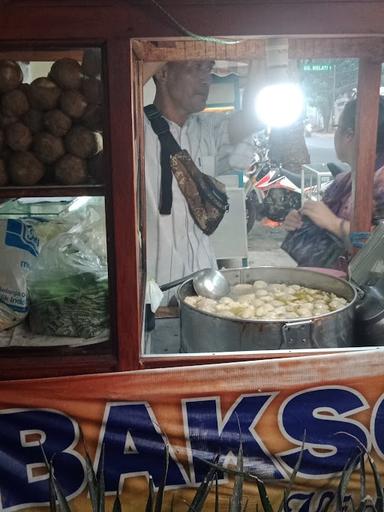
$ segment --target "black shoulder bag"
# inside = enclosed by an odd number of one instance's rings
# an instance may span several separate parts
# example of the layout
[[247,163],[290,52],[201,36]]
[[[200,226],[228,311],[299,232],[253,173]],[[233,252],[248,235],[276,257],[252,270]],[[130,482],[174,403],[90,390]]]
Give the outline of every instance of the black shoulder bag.
[[296,230],[288,232],[280,247],[291,256],[296,261],[299,266],[331,268],[335,268],[340,257],[345,256],[347,252],[344,242],[328,231],[314,224],[310,219],[305,217],[302,226]]
[[161,149],[160,159],[161,167],[161,186],[159,210],[160,214],[170,215],[172,207],[172,176],[174,175],[181,191],[187,202],[190,213],[198,227],[207,235],[211,235],[216,229],[229,208],[227,196],[225,192],[225,185],[218,180],[202,172],[194,163],[186,150],[182,150],[170,131],[168,123],[154,105],[148,105],[144,109],[146,115],[151,124],[152,128],[159,138]]

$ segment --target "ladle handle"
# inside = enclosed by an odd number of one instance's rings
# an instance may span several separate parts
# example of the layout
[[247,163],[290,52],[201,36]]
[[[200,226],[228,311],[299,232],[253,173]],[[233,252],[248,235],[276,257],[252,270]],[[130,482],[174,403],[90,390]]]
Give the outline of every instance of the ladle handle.
[[194,277],[196,273],[196,272],[193,273],[188,275],[168,283],[166,283],[160,286],[161,291],[166,291],[183,283],[187,280]]

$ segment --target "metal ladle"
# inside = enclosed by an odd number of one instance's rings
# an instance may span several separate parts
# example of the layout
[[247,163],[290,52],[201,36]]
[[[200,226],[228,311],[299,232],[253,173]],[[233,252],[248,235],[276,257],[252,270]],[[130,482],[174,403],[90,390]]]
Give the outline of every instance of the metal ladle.
[[223,297],[228,295],[230,291],[230,286],[226,278],[223,273],[218,270],[212,269],[204,269],[196,273],[193,278],[193,286],[197,294],[208,298],[215,299],[219,299]]
[[207,268],[166,284],[160,286],[161,291],[165,291],[174,287],[186,281],[191,278],[193,279],[193,286],[196,293],[202,296],[213,299],[218,299],[229,294],[230,286],[224,274],[218,270]]

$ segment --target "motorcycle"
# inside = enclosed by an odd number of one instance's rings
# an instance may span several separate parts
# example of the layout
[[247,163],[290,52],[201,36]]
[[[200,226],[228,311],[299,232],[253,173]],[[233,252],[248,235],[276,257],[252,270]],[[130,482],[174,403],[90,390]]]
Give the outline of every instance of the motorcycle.
[[[268,137],[265,132],[261,132],[253,139],[254,149],[254,156],[251,164],[244,176],[245,187],[247,232],[250,232],[255,222],[266,218],[280,224],[292,209],[300,210],[302,203],[301,176],[284,168],[269,158]],[[330,161],[327,165],[333,179],[345,169]],[[304,191],[304,198],[318,197],[318,192],[316,186],[305,186]]]
[[300,177],[294,173],[283,168],[279,165],[269,159],[266,140],[257,138],[255,142],[256,151],[252,162],[245,176],[245,188],[247,223],[247,232],[250,232],[256,220],[261,220],[266,217],[271,220],[277,222],[282,222],[290,210],[301,208],[301,198]]

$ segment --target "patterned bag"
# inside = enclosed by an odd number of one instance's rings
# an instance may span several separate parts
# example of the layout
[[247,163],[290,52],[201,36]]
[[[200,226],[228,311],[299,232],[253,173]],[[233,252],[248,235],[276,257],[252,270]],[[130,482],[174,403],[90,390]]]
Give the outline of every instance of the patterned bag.
[[328,231],[319,227],[306,217],[302,226],[298,229],[287,234],[281,246],[282,249],[286,252],[297,262],[298,266],[333,268],[338,267],[338,262],[341,256],[345,256],[347,252],[343,242],[337,237]]
[[171,168],[179,187],[187,202],[190,213],[195,222],[198,226],[206,235],[210,235],[215,231],[229,207],[226,193],[225,192],[225,185],[218,180],[200,171],[194,163],[187,151],[182,150],[171,157]]
[[176,178],[179,187],[187,202],[190,213],[197,226],[207,235],[211,235],[216,229],[229,208],[227,196],[225,192],[225,185],[216,179],[202,172],[195,164],[186,150],[182,150],[170,131],[169,124],[163,117],[155,105],[147,105],[144,109],[146,115],[151,124],[153,130],[158,136],[160,143],[161,185],[159,211],[160,215],[170,215],[173,201],[172,190],[172,175]]

